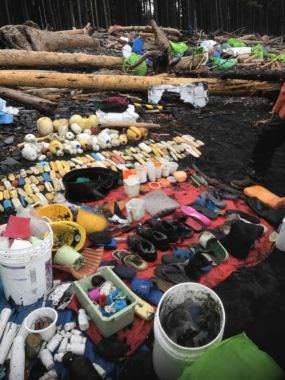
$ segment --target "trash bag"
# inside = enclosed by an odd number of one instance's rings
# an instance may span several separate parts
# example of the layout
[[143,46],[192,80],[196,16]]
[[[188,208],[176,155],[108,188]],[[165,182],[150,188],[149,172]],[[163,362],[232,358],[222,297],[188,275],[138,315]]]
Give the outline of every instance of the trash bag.
[[216,67],[214,67],[214,71],[219,71],[228,70],[232,68],[237,65],[237,60],[233,58],[231,59],[224,59],[217,57],[211,57],[210,59],[211,63]]
[[137,38],[133,41],[132,51],[137,54],[139,55],[143,55],[144,51],[144,40],[139,37]]
[[232,47],[246,47],[246,44],[242,41],[235,38],[231,38],[227,40],[227,44],[228,44]]
[[253,47],[252,48],[252,54],[256,57],[262,59],[266,56],[267,56],[267,50],[260,44],[258,44]]
[[188,49],[188,45],[182,42],[180,43],[176,43],[172,41],[169,41],[170,46],[172,55],[175,57],[181,57],[186,53]]
[[[136,63],[141,57],[141,56],[135,53],[132,53],[129,58],[123,60],[123,67],[124,71],[128,71],[128,66],[130,66]],[[147,66],[145,61],[144,61],[132,70],[131,71],[132,74],[138,76],[145,76],[147,72]]]
[[179,380],[214,380],[218,379],[243,380],[280,380],[284,379],[284,373],[278,365],[269,355],[262,351],[243,333],[225,340],[207,351],[195,362],[189,367],[185,368]]

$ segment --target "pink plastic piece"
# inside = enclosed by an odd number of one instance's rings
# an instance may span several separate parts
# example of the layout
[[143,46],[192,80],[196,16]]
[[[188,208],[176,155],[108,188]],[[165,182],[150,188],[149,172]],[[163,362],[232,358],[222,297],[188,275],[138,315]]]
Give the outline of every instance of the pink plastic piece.
[[98,301],[100,296],[100,290],[99,288],[95,288],[90,291],[88,293],[89,298],[93,301]]

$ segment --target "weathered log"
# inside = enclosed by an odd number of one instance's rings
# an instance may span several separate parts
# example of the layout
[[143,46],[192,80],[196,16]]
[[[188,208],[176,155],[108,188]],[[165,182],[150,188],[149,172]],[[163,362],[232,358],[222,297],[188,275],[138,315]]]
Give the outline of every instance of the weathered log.
[[41,30],[25,25],[7,25],[0,28],[0,44],[4,45],[4,47],[14,49],[28,50],[45,51],[52,51],[67,48],[90,48],[97,49],[100,45],[100,41],[86,34],[75,33],[70,33],[70,31],[65,31],[53,32],[45,30]]
[[0,87],[0,97],[7,99],[16,101],[18,103],[30,106],[42,112],[49,113],[51,113],[55,111],[57,107],[57,103],[52,102],[48,100],[33,95],[27,94],[21,91],[3,87]]
[[[151,26],[130,26],[112,25],[114,26],[110,26],[108,30],[109,34],[111,34],[121,32],[134,32],[132,31],[139,32],[152,33],[153,31]],[[176,29],[172,28],[168,28],[162,27],[162,30],[166,33],[170,35],[174,35],[178,37],[181,37],[182,35],[180,31]]]
[[[22,86],[45,87],[72,88],[87,88],[94,89],[98,91],[145,91],[150,87],[155,85],[170,84],[188,84],[201,82],[200,78],[184,78],[170,77],[165,75],[161,76],[144,77],[123,75],[100,75],[90,74],[64,73],[52,71],[30,70],[0,70],[0,86]],[[280,90],[280,84],[275,83],[239,80],[224,80],[213,78],[206,78],[202,80],[209,85],[209,93],[213,95],[230,96],[247,96],[251,95],[260,96],[270,96]]]
[[104,123],[99,126],[102,128],[113,128],[117,129],[124,128],[132,126],[140,128],[153,129],[155,129],[160,128],[160,124],[147,123],[139,122],[111,122],[109,123]]
[[87,67],[102,68],[100,67],[109,68],[120,68],[122,65],[122,58],[105,56],[74,53],[64,53],[35,51],[15,50],[4,49],[6,50],[0,50],[0,66],[9,67],[80,67]]

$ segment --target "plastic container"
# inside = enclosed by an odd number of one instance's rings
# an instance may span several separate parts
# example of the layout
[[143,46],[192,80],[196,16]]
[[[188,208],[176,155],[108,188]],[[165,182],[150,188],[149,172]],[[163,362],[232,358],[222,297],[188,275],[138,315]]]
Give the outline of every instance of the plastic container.
[[[51,289],[53,277],[52,270],[52,254],[53,234],[49,224],[43,221],[43,225],[46,232],[47,236],[37,244],[24,249],[10,249],[0,248],[0,274],[4,290],[5,298],[7,299],[11,296],[17,305],[21,305],[26,306],[34,303],[40,298],[44,296]],[[5,228],[5,226],[0,226],[0,234]],[[33,224],[31,224],[31,229],[32,235],[34,235]]]
[[281,225],[280,230],[280,231],[276,240],[276,248],[280,250],[281,251],[285,252],[285,218],[284,218]]
[[139,180],[141,184],[147,182],[147,173],[146,166],[144,165],[136,165],[135,168],[136,166],[136,171],[139,178]]
[[[219,297],[210,289],[203,285],[190,282],[188,283],[182,283],[172,287],[166,292],[160,301],[155,315],[154,326],[154,334],[155,338],[153,352],[153,363],[155,371],[160,380],[177,380],[182,373],[184,368],[190,365],[200,357],[205,351],[216,343],[221,341],[223,336],[225,324],[225,313],[223,305]],[[171,305],[172,308],[184,302],[185,300],[190,298],[194,300],[198,303],[202,303],[210,297],[215,301],[220,317],[220,330],[215,339],[206,345],[199,347],[190,348],[181,346],[172,341],[167,335],[162,326],[160,320],[160,314],[164,307]]]
[[160,162],[156,162],[154,163],[155,167],[156,179],[160,179],[162,176],[162,164]]
[[138,221],[144,217],[145,213],[145,201],[142,199],[138,198],[134,198],[126,203],[127,216],[129,223],[131,223],[137,221]]
[[139,195],[140,188],[140,184],[139,177],[136,175],[132,175],[125,179],[124,182],[124,190],[127,196],[130,197],[134,197],[138,195]]
[[[48,307],[42,307],[44,308],[39,308],[33,311],[25,318],[24,322],[24,326],[26,330],[27,330],[29,334],[39,334],[44,339],[42,340],[48,341],[55,335],[56,329],[56,325],[58,318],[58,314],[56,310],[52,308]],[[35,321],[39,319],[40,318],[49,318],[53,321],[52,322],[48,327],[38,330],[36,330],[33,328]]]
[[79,281],[73,283],[74,290],[78,300],[81,305],[86,311],[90,317],[94,322],[104,337],[108,337],[132,323],[134,319],[134,312],[137,301],[135,297],[130,290],[118,276],[108,267],[101,267],[95,275],[100,275],[108,281],[111,281],[116,287],[120,289],[127,298],[128,302],[128,306],[113,315],[109,317],[104,317],[97,306],[88,298],[88,290],[94,287],[91,282],[92,276],[87,277]]
[[153,162],[147,162],[147,167],[146,165],[148,178],[150,182],[155,182],[156,180],[156,170],[155,166]]

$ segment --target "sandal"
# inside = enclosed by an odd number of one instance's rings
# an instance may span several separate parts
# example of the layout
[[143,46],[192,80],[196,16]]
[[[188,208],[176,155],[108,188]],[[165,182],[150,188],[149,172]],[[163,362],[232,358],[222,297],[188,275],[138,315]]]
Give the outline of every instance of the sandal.
[[175,284],[183,283],[186,282],[190,282],[191,280],[187,275],[185,272],[185,264],[183,263],[175,263],[177,264],[159,265],[155,268],[155,272],[156,276],[164,280],[169,281]]
[[120,251],[115,251],[112,256],[115,259],[121,263],[131,268],[133,268],[139,271],[146,270],[148,267],[147,263],[142,259],[139,255],[133,254],[126,250],[122,250]]
[[227,260],[229,256],[229,254],[225,247],[223,246],[219,240],[217,240],[213,233],[209,231],[204,231],[200,234],[199,238],[199,242],[203,248],[207,249],[210,252],[203,254],[215,263],[218,264],[223,262]]
[[202,225],[208,226],[211,224],[211,220],[204,215],[200,213],[196,210],[193,208],[189,206],[181,206],[181,211],[186,215],[189,217],[196,218],[194,219],[200,222],[204,224]]

